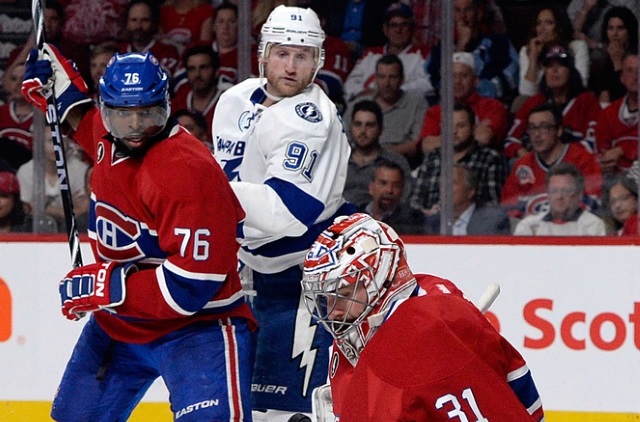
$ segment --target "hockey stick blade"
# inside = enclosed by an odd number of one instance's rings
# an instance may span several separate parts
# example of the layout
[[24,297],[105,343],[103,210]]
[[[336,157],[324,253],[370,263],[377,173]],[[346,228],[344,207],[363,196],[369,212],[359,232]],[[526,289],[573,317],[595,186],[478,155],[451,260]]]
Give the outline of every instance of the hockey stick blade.
[[[51,93],[47,99],[47,109],[46,116],[51,129],[55,155],[58,178],[63,205],[65,220],[72,263],[74,269],[82,265],[82,258],[78,231],[74,212],[66,162],[66,157],[60,129],[60,124],[55,96],[55,93],[52,86]],[[46,39],[44,23],[44,0],[32,0],[32,14],[37,48],[41,50]]]
[[483,314],[487,312],[496,299],[500,293],[500,285],[496,283],[491,283],[482,294],[477,302],[477,307]]

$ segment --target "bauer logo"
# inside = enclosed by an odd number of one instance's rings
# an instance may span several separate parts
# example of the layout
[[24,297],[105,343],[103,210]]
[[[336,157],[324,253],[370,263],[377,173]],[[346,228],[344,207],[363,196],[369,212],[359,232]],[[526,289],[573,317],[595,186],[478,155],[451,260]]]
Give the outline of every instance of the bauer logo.
[[312,123],[317,123],[322,121],[322,115],[314,103],[306,102],[295,106],[295,110],[298,116]]
[[8,286],[1,277],[0,280],[0,342],[7,341],[11,337],[12,329],[12,302],[11,293]]

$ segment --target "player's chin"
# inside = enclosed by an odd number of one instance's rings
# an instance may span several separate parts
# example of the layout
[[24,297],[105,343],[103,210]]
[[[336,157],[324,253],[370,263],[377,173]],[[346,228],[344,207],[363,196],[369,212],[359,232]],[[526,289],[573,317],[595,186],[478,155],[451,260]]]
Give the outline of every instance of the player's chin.
[[122,140],[122,141],[129,149],[133,150],[141,148],[148,142],[148,137],[144,136],[141,136],[137,137],[128,137]]
[[300,82],[291,80],[281,80],[277,87],[278,90],[283,97],[289,97],[294,96],[298,94],[303,91],[304,87]]

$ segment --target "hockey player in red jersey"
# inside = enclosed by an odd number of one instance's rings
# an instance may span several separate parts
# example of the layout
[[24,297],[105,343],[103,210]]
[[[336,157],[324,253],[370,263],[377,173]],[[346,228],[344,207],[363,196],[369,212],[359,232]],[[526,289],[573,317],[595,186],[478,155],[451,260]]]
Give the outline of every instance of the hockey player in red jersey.
[[306,256],[302,283],[307,309],[335,337],[329,372],[334,414],[341,422],[409,420],[434,422],[456,420],[538,421],[543,420],[543,408],[530,372],[523,358],[511,344],[499,334],[477,308],[463,297],[462,292],[451,282],[431,275],[413,274],[407,264],[402,241],[390,227],[364,214],[355,214],[349,217],[339,218],[318,237]]
[[85,265],[70,271],[59,284],[63,315],[74,321],[89,313],[90,317],[75,347],[53,403],[52,419],[67,421],[105,421],[126,420],[153,381],[160,375],[169,391],[174,418],[183,421],[223,420],[232,421],[251,420],[250,389],[250,331],[255,324],[244,298],[238,277],[236,230],[245,216],[223,173],[207,148],[170,117],[168,78],[156,58],[149,53],[132,53],[113,56],[100,82],[100,109],[86,95],[86,86],[72,64],[52,46],[45,44],[41,53],[34,49],[29,57],[21,92],[35,105],[43,109],[52,78],[61,121],[75,130],[74,138],[94,160],[89,235],[97,263]]

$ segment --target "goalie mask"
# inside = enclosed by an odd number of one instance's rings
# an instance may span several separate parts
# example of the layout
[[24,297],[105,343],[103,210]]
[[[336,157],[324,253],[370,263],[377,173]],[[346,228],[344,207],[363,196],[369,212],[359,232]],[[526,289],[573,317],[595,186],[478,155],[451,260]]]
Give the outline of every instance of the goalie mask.
[[401,265],[406,268],[403,242],[391,227],[364,214],[354,214],[348,217],[342,217],[320,235],[306,255],[303,272],[302,286],[305,303],[308,310],[333,336],[346,357],[355,365],[361,350],[374,333],[392,303],[411,294],[415,286],[415,279],[409,271],[401,277],[396,277]]
[[148,138],[160,132],[166,124],[170,114],[170,107],[168,91],[168,77],[155,57],[149,53],[115,54],[107,66],[104,74],[100,79],[99,83],[101,115],[106,128],[113,137],[121,140],[143,138]]
[[[311,79],[312,84],[319,69],[323,67],[325,58],[325,52],[322,45],[325,38],[325,34],[321,27],[320,21],[316,13],[311,9],[280,5],[273,10],[261,28],[261,35],[258,50],[260,80],[263,80],[265,75],[264,60],[269,56],[272,45],[313,47],[315,70]],[[282,98],[271,98],[279,101]]]

